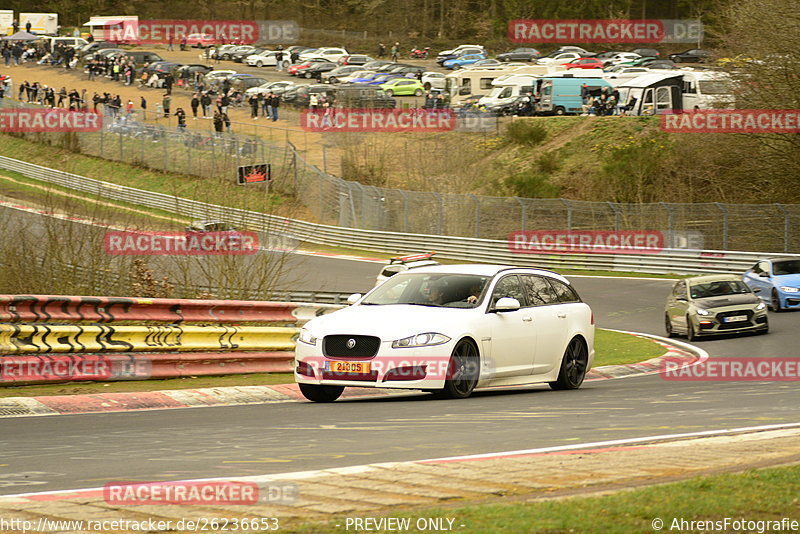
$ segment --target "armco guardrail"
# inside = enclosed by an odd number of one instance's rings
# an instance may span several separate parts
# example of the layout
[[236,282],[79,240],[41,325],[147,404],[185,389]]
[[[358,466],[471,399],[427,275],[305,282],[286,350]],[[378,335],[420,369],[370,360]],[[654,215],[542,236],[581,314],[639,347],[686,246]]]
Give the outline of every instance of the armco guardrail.
[[[314,317],[341,308],[334,305],[297,303],[101,297],[33,295],[0,295],[0,384],[40,383],[89,380],[98,381],[175,377],[194,375],[219,375],[264,372],[290,372],[297,327]],[[158,323],[154,324],[122,324],[118,323]]]
[[199,322],[214,323],[275,323],[300,324],[329,309],[338,309],[338,307],[319,304],[310,305],[299,303],[173,299],[132,298],[46,295],[0,295],[0,323],[37,322],[47,321],[64,322],[86,322],[103,323],[125,321],[176,323],[195,323]]
[[519,254],[510,252],[507,241],[435,235],[412,234],[329,226],[196,201],[184,198],[119,185],[68,173],[5,157],[0,156],[0,167],[17,172],[35,179],[109,199],[122,201],[175,213],[179,215],[194,218],[218,218],[240,227],[317,244],[358,248],[393,254],[413,253],[423,250],[436,250],[441,258],[460,261],[496,263],[553,268],[687,274],[743,271],[763,256],[775,254],[732,251],[679,249],[666,249],[657,254]]

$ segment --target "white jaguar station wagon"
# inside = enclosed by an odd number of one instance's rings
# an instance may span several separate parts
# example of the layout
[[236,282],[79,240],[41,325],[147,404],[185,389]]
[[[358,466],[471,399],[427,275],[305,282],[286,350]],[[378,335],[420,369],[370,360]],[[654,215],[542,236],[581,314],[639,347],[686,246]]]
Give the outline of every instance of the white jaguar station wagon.
[[594,359],[594,318],[591,310],[565,278],[553,272],[538,269],[491,265],[452,265],[426,267],[396,274],[364,296],[357,294],[350,297],[351,307],[313,319],[302,328],[296,344],[295,377],[304,396],[314,402],[333,402],[347,386],[425,390],[449,398],[466,398],[477,388],[548,383],[552,389],[574,389],[580,386]]

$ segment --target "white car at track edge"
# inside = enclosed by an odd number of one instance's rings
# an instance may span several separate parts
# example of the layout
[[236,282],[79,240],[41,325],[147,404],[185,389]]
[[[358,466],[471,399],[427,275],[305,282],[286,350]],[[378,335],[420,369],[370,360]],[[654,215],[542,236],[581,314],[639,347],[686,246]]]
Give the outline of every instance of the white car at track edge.
[[493,265],[441,265],[397,273],[364,296],[351,295],[352,306],[311,320],[300,330],[295,351],[295,378],[305,398],[317,402],[333,402],[347,386],[426,390],[443,397],[466,398],[478,387],[548,384],[554,389],[574,389],[580,386],[594,359],[594,316],[565,277],[546,270]]

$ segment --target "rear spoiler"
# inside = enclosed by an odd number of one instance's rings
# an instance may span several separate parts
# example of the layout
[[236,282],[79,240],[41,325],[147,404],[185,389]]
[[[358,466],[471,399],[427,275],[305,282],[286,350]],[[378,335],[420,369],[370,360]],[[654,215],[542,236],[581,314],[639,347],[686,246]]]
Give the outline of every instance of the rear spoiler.
[[413,255],[406,256],[402,256],[394,257],[390,259],[389,264],[402,264],[411,262],[424,260],[431,259],[436,253],[435,251],[431,251],[431,252]]

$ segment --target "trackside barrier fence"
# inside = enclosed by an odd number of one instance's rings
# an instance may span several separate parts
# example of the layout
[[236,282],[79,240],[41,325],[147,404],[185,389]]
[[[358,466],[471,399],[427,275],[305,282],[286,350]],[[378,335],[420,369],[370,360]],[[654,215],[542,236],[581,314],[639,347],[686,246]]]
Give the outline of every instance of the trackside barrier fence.
[[[23,174],[28,177],[100,197],[158,209],[197,219],[211,218],[224,220],[242,229],[263,232],[282,238],[288,238],[315,244],[356,248],[391,254],[408,254],[435,249],[441,258],[459,261],[494,263],[560,269],[577,269],[680,274],[730,272],[742,272],[771,251],[765,247],[762,252],[669,248],[653,254],[564,253],[540,254],[521,254],[510,251],[508,241],[443,235],[404,233],[320,224],[202,202],[175,196],[123,186],[44,167],[14,159],[0,156],[0,167]],[[432,215],[421,207],[416,217],[429,219]],[[751,246],[761,242],[755,234],[748,240]]]
[[236,301],[31,295],[0,295],[0,384],[43,383],[88,380],[99,381],[291,371],[295,339],[300,325],[314,317],[341,308],[337,305]]

